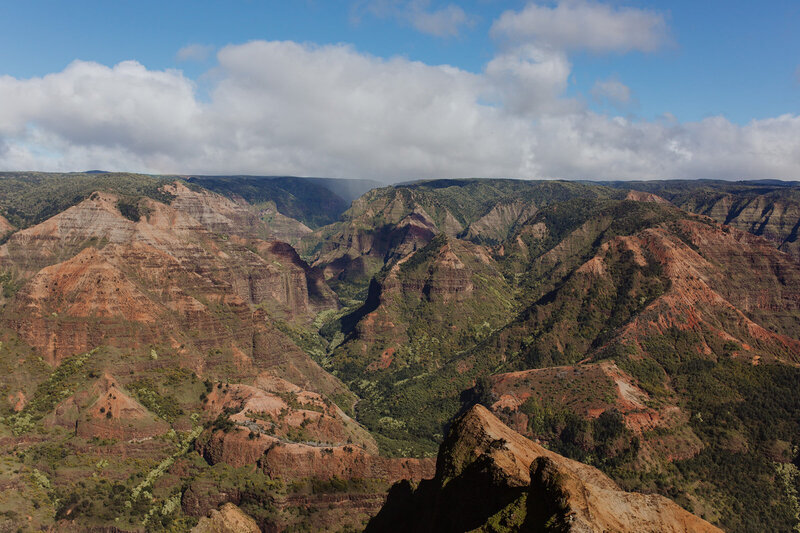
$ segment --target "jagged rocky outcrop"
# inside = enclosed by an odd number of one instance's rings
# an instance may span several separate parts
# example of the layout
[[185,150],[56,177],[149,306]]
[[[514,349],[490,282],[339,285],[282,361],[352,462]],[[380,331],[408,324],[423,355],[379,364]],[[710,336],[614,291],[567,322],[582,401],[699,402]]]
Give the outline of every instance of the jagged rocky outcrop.
[[407,481],[394,486],[383,509],[369,524],[366,531],[434,531],[438,532],[485,531],[664,532],[720,532],[718,528],[693,515],[662,496],[625,492],[599,470],[558,455],[526,439],[503,424],[483,406],[477,405],[455,422],[440,449],[435,478],[421,482],[415,489]]

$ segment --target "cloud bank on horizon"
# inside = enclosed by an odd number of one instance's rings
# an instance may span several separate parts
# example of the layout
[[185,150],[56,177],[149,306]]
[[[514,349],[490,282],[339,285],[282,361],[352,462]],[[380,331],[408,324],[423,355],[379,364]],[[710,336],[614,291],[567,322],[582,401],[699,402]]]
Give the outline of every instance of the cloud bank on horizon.
[[[155,173],[282,174],[372,178],[387,181],[418,178],[473,177],[564,178],[570,179],[753,178],[797,179],[800,166],[800,115],[791,113],[738,125],[719,115],[683,124],[667,114],[651,122],[591,111],[583,101],[566,95],[574,53],[623,54],[635,51],[649,53],[671,45],[670,33],[664,16],[656,11],[616,7],[584,0],[565,0],[553,5],[530,4],[517,11],[506,11],[491,25],[497,51],[478,74],[447,65],[430,65],[401,57],[383,58],[364,53],[346,44],[321,46],[289,41],[258,41],[229,45],[216,52],[216,65],[203,76],[209,93],[200,92],[197,82],[178,70],[152,70],[133,60],[111,66],[76,60],[62,71],[35,78],[0,77],[0,170],[68,171],[97,168]],[[427,3],[416,1],[399,10],[397,1],[374,4],[372,14],[402,18],[425,33],[442,36],[457,35],[470,17],[455,5],[429,12]],[[619,78],[598,81],[591,95],[622,111],[636,99]],[[176,54],[181,61],[199,60],[214,52],[211,47],[191,43]]]

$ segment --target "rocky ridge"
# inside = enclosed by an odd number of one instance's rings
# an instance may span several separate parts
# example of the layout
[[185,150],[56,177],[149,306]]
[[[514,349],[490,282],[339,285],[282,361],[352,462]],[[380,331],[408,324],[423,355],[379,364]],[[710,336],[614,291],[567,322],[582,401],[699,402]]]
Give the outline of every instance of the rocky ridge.
[[435,478],[421,483],[415,490],[407,483],[394,486],[386,505],[367,527],[367,531],[527,531],[531,530],[589,532],[618,531],[657,532],[717,532],[721,530],[686,511],[662,496],[625,492],[598,470],[560,456],[526,439],[503,424],[483,406],[475,406],[454,424],[439,453]]

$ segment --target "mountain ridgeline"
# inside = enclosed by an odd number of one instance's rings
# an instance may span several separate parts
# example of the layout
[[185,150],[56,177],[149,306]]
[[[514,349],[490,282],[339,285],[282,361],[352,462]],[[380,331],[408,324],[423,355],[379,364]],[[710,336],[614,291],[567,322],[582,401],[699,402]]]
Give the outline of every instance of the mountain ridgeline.
[[792,182],[585,182],[470,179],[421,181],[385,187],[366,180],[241,176],[156,176],[99,172],[62,174],[0,173],[0,429],[0,530],[119,531],[788,531],[800,528],[800,389],[800,184]]

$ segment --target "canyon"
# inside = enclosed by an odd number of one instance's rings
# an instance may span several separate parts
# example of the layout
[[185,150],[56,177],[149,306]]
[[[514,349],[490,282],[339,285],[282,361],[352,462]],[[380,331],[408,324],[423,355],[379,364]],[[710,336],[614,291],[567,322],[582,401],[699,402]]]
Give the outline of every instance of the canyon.
[[395,531],[718,531],[779,530],[796,526],[800,413],[800,268],[796,247],[798,184],[482,180],[435,180],[383,187],[337,179],[21,173],[0,175],[0,417],[0,529],[84,531]]

